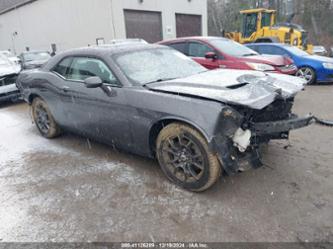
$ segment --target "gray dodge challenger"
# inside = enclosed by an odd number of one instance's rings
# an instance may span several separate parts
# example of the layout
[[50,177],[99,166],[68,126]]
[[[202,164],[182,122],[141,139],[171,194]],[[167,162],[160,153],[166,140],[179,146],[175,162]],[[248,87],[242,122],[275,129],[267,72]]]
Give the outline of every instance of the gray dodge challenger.
[[47,138],[58,137],[62,131],[70,131],[132,153],[157,159],[165,175],[174,183],[191,191],[203,191],[211,187],[221,175],[232,175],[247,169],[261,167],[260,145],[274,139],[287,139],[291,130],[307,126],[316,121],[325,123],[312,116],[300,118],[291,113],[295,95],[304,88],[305,81],[291,76],[250,71],[232,70],[217,70],[209,71],[177,51],[163,46],[132,43],[70,50],[54,57],[40,69],[21,73],[16,83],[26,101],[32,106],[33,119],[40,133]]

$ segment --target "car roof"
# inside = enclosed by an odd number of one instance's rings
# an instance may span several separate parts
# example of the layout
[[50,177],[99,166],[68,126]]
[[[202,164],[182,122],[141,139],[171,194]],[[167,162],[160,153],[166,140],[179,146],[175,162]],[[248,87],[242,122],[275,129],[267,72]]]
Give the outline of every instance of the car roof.
[[249,43],[244,45],[255,46],[270,46],[274,45],[272,46],[285,47],[292,47],[292,46],[288,44],[278,43]]
[[52,58],[49,63],[45,65],[45,69],[49,69],[56,65],[60,61],[67,57],[84,56],[91,57],[95,57],[95,56],[103,58],[107,55],[111,55],[126,52],[145,50],[157,48],[167,48],[166,46],[153,44],[137,43],[127,43],[125,44],[112,44],[105,46],[94,46],[71,49],[66,51],[59,53]]
[[321,50],[325,50],[327,49],[323,46],[318,46],[320,45],[317,46],[313,46],[314,51],[316,49]]
[[20,53],[24,55],[25,54],[40,53],[49,53],[49,51],[45,50],[34,50],[30,51],[27,51]]
[[110,54],[114,54],[123,52],[127,52],[147,49],[164,47],[165,46],[151,44],[139,43],[125,43],[123,44],[113,44],[100,46],[96,46],[77,48],[68,50],[59,54],[59,55],[64,56],[69,56],[78,54],[89,55],[105,55],[106,53]]
[[211,36],[191,36],[187,37],[182,37],[174,39],[167,40],[159,42],[159,44],[162,44],[171,42],[175,42],[189,40],[196,40],[207,41],[219,39],[227,41],[233,41],[231,40],[223,37]]

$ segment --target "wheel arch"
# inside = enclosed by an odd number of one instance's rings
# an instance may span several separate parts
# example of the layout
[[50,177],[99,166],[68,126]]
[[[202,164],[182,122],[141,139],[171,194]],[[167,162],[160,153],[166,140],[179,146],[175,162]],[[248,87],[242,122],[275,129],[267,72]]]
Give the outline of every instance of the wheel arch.
[[317,70],[313,65],[307,64],[300,64],[298,67],[298,69],[308,67],[306,68],[310,68],[316,72]]
[[49,105],[48,104],[45,98],[44,98],[40,95],[37,93],[32,93],[28,96],[27,101],[29,105],[32,105],[34,100],[34,99],[38,98],[45,102],[47,105],[49,109],[49,110],[54,117],[54,112],[53,108]]
[[306,83],[309,85],[314,84],[316,84],[316,83],[318,79],[318,77],[319,69],[317,69],[314,67],[312,66],[314,65],[306,64],[301,64],[303,65],[299,66],[297,71],[296,76],[298,76],[298,72],[303,68],[308,68],[312,70],[314,74],[313,77],[313,78],[310,82]]
[[315,74],[315,76],[316,78],[318,74],[318,70],[314,65],[308,64],[302,64],[298,66],[298,70],[302,68],[309,68],[313,70]]
[[151,125],[149,132],[149,144],[150,152],[152,156],[155,156],[156,148],[156,141],[159,135],[163,128],[172,123],[179,123],[190,126],[195,129],[209,142],[209,137],[207,133],[200,127],[192,122],[188,120],[177,117],[167,117],[162,119],[161,119]]
[[44,100],[41,96],[35,93],[33,93],[29,95],[27,99],[29,104],[31,105],[32,104],[34,99],[36,98],[40,98]]

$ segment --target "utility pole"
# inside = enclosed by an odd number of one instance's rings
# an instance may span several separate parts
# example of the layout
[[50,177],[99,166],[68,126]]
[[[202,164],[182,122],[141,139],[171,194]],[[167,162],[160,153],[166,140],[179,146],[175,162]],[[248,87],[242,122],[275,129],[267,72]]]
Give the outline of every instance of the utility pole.
[[16,49],[15,42],[15,38],[18,34],[18,32],[16,31],[12,33],[11,37],[12,41],[13,51],[14,55],[16,55]]

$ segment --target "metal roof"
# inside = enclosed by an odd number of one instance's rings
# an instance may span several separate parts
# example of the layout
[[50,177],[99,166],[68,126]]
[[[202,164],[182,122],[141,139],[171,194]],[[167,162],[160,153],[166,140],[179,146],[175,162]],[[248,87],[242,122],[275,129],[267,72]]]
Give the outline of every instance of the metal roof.
[[33,2],[38,0],[0,0],[0,14],[2,14],[12,10],[21,6],[32,2]]

